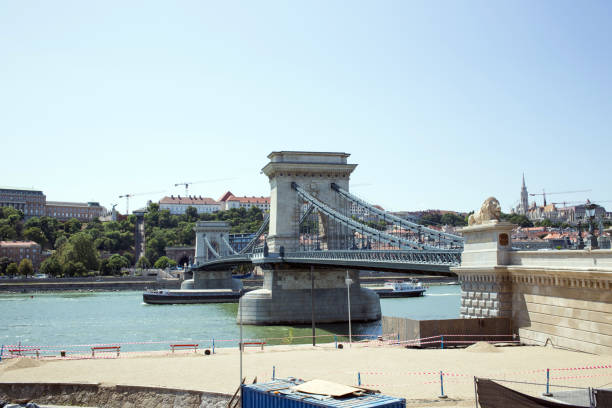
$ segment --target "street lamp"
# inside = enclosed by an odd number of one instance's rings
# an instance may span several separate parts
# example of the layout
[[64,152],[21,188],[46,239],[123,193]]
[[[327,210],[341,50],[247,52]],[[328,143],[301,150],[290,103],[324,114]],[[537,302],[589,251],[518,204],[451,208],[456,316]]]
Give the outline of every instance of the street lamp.
[[349,333],[349,347],[352,347],[352,332],[351,317],[351,313],[350,292],[350,285],[351,285],[353,281],[349,277],[349,272],[347,268],[346,272],[346,276],[345,281],[347,288],[348,311]]
[[587,237],[587,241],[592,249],[598,249],[598,244],[597,239],[594,234],[593,226],[593,222],[595,215],[597,205],[590,202],[588,199],[585,205],[585,215],[589,220],[589,236]]

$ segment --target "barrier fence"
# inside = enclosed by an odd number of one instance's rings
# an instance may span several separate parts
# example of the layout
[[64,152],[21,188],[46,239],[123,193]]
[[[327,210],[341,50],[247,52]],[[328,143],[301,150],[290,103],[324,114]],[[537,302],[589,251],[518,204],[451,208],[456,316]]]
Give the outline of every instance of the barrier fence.
[[[238,347],[240,339],[221,339],[210,338],[206,339],[194,339],[151,341],[102,343],[62,345],[45,346],[17,344],[9,345],[3,345],[0,351],[0,358],[23,357],[37,351],[40,358],[64,358],[75,357],[84,358],[84,354],[91,352],[91,348],[118,347],[122,348],[119,356],[136,355],[166,351],[171,344],[179,344],[183,343],[198,344],[199,349],[209,349],[214,353],[217,348]],[[349,335],[325,334],[315,336],[320,346],[328,346],[332,345],[336,348],[341,348],[347,345],[354,347],[429,347],[433,345],[442,349],[450,347],[465,346],[483,341],[493,344],[518,344],[521,342],[513,335],[462,335],[454,334],[433,336],[422,338],[399,341],[399,335],[394,333],[385,335],[361,334],[352,334],[353,341],[349,343]],[[277,345],[308,344],[314,336],[290,336],[282,337],[252,338],[243,338],[243,342],[263,343],[268,346]],[[104,355],[105,351],[100,351],[97,355]],[[112,354],[116,351],[108,351]]]
[[[466,386],[472,384],[475,376],[485,377],[500,382],[506,382],[519,392],[535,396],[551,394],[568,396],[570,403],[583,401],[586,394],[585,387],[578,386],[591,381],[603,384],[612,383],[612,361],[602,361],[601,363],[570,367],[540,368],[512,371],[488,372],[484,373],[475,368],[473,372],[460,372],[442,367],[418,371],[394,371],[372,367],[366,367],[349,372],[330,370],[324,367],[305,373],[310,378],[323,378],[346,382],[351,378],[355,385],[368,388],[383,389],[387,392],[398,393],[417,387],[425,387],[432,397],[444,398],[448,395],[456,394],[460,388],[464,394]],[[223,349],[239,347],[240,339],[210,339],[105,343],[44,346],[18,345],[0,345],[0,363],[12,358],[25,357],[47,359],[112,359],[136,356],[183,354],[193,354],[196,350],[189,348],[173,350],[172,345],[197,345],[197,352],[214,354]],[[509,340],[507,336],[477,335],[442,335],[406,341],[399,341],[396,333],[383,336],[367,335],[352,335],[357,340],[350,343],[350,347],[411,347],[432,342],[440,342],[439,347],[444,348],[448,345],[456,344],[454,338],[462,336],[462,346],[466,338],[471,338],[470,343],[480,342],[482,338],[499,338],[488,342],[495,343],[515,344],[519,342],[516,338]],[[349,346],[348,337],[343,335],[326,334],[316,336],[320,347],[331,349]],[[276,365],[255,374],[260,380],[298,374],[294,366],[285,368]],[[288,337],[273,337],[269,338],[243,338],[243,342],[271,344],[286,344]],[[128,346],[136,347],[140,345],[156,346],[156,350],[143,350],[123,351]],[[121,349],[96,350],[94,355],[92,348],[111,347]],[[297,336],[290,339],[306,339],[311,340],[313,336]]]

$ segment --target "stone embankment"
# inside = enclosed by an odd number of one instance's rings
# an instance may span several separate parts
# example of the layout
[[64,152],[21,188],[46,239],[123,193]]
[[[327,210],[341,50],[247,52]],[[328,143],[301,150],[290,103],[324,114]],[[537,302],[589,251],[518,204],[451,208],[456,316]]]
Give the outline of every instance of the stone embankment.
[[158,280],[153,277],[123,277],[121,278],[73,278],[39,279],[0,280],[0,292],[18,293],[29,292],[58,291],[71,291],[88,290],[99,291],[130,290],[159,289],[163,288],[174,289],[180,288],[180,281],[177,279],[168,279]]
[[231,396],[223,394],[167,388],[87,383],[0,383],[0,400],[16,401],[23,400],[30,400],[38,404],[76,405],[81,406],[93,406],[103,408],[125,408],[146,407],[150,408],[163,407],[190,408],[225,408]]

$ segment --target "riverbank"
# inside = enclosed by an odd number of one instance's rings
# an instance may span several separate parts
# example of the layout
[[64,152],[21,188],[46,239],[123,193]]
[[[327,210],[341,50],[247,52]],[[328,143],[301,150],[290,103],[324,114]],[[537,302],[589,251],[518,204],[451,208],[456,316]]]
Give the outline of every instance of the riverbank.
[[[363,386],[377,389],[386,394],[406,398],[409,406],[435,405],[468,407],[474,404],[473,376],[539,383],[545,383],[546,369],[550,367],[553,384],[581,387],[599,387],[612,382],[612,368],[584,368],[589,367],[611,367],[612,358],[545,347],[526,346],[498,347],[478,345],[468,349],[421,350],[384,346],[356,344],[351,348],[335,349],[333,343],[314,347],[303,345],[266,347],[263,351],[258,348],[247,348],[243,356],[243,374],[251,382],[255,376],[261,383],[271,378],[274,368],[276,377],[282,378],[292,376],[304,379],[321,379],[349,385],[356,385],[359,377]],[[216,350],[216,354],[205,356],[202,350],[177,353],[161,352],[108,358],[71,360],[3,360],[0,364],[0,383],[27,382],[82,382],[175,388],[226,394],[232,394],[238,385],[239,375],[239,353],[236,347]],[[513,388],[536,395],[544,391],[542,386],[512,384]],[[440,400],[439,371],[445,372],[445,393],[449,399]]]
[[[18,293],[76,291],[129,291],[151,289],[176,289],[180,288],[181,281],[177,279],[158,279],[154,277],[89,277],[85,278],[61,278],[39,279],[6,279],[0,280],[0,293]],[[389,280],[403,280],[413,278],[417,278],[424,284],[428,286],[445,285],[456,282],[456,277],[447,277],[407,274],[389,274],[372,276],[365,274],[360,278],[365,287],[372,284],[380,285]],[[263,284],[262,276],[243,280],[244,287],[253,288],[260,288]]]
[[89,277],[85,278],[61,278],[37,279],[0,280],[0,293],[24,293],[47,292],[76,291],[132,291],[136,290],[141,291],[147,288],[154,289],[163,289],[161,288],[175,289],[180,288],[180,281],[177,279],[164,279],[158,280],[154,277]]

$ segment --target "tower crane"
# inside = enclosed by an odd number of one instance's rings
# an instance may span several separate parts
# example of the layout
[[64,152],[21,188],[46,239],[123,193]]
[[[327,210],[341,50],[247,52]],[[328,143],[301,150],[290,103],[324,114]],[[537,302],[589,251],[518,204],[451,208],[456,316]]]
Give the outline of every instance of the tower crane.
[[133,193],[121,195],[120,194],[119,198],[125,198],[126,200],[126,215],[130,214],[129,213],[129,199],[132,197],[155,194],[163,193],[165,191],[153,191],[155,192],[137,193]]
[[[556,192],[548,193],[548,195],[565,194],[569,194],[578,193],[589,192],[593,190],[589,189],[587,190],[582,190],[568,191]],[[542,192],[543,191],[542,193],[529,193],[530,196],[543,196],[543,205],[545,206],[547,205],[546,198],[546,194],[547,194],[543,188]]]
[[185,186],[185,196],[188,197],[188,189],[190,185],[205,183],[210,183],[214,182],[227,181],[234,180],[237,178],[226,178],[222,179],[217,179],[203,180],[192,182],[186,182],[176,183],[175,182],[174,187],[183,186]]

